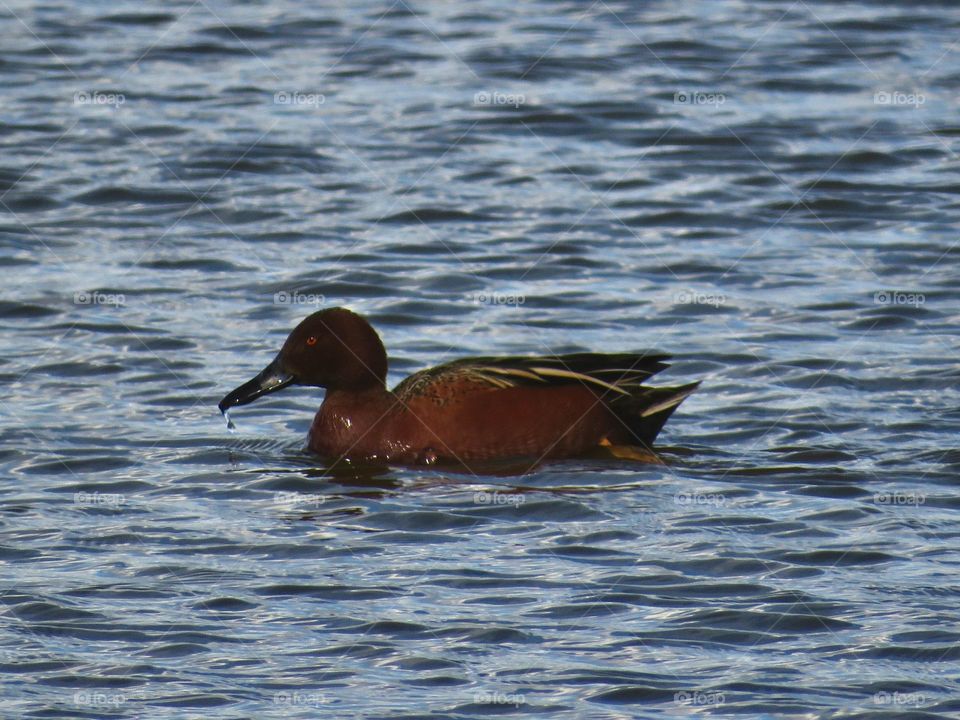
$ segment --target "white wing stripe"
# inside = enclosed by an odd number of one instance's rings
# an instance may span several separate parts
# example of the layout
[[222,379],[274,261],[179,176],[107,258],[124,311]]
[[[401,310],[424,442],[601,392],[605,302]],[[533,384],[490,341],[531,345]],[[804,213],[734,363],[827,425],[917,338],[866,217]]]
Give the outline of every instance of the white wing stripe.
[[648,407],[641,413],[641,417],[646,417],[657,413],[661,411],[677,405],[689,396],[696,388],[689,389],[689,391],[672,396],[661,402]]
[[622,394],[629,396],[628,392],[614,385],[592,376],[567,370],[538,367],[534,367],[530,369],[539,374],[547,376],[564,377],[593,383]]

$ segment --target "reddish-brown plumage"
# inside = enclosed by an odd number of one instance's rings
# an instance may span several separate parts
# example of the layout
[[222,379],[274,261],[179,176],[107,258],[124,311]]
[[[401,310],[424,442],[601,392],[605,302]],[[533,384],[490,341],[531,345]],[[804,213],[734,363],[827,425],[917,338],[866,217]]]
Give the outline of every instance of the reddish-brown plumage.
[[443,404],[426,397],[413,397],[402,403],[394,394],[383,389],[362,394],[329,393],[313,422],[309,437],[309,447],[319,454],[330,457],[350,456],[380,459],[405,464],[426,463],[443,460],[468,464],[473,461],[528,458],[537,459],[575,455],[596,447],[605,437],[622,435],[620,423],[593,391],[581,386],[490,388],[471,381],[451,380],[448,388],[454,395]]
[[605,445],[649,445],[674,408],[695,388],[696,384],[672,388],[650,388],[639,383],[666,366],[663,355],[649,353],[604,355],[587,354],[534,358],[479,358],[457,361],[410,376],[391,391],[385,387],[386,353],[374,330],[362,317],[338,307],[312,314],[291,333],[277,358],[259,375],[223,399],[221,411],[294,383],[325,387],[328,391],[310,429],[309,448],[330,459],[350,458],[411,465],[444,462],[470,466],[486,461],[546,459],[579,455]]

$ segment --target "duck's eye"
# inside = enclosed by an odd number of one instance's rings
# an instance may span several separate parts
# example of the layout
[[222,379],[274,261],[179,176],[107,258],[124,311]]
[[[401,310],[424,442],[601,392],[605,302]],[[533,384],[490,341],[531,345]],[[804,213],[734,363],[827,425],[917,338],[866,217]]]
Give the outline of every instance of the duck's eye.
[[317,342],[317,337],[315,336],[311,336],[307,338],[306,343],[308,346],[312,346],[316,344]]

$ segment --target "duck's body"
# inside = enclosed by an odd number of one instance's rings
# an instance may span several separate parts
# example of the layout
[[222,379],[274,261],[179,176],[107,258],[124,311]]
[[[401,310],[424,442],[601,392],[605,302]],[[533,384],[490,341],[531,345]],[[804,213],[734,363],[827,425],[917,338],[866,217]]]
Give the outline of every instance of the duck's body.
[[409,465],[451,463],[468,466],[487,461],[532,460],[577,456],[605,446],[636,446],[648,448],[672,412],[698,385],[652,389],[641,383],[666,367],[667,355],[651,353],[597,354],[590,353],[545,357],[494,357],[459,360],[411,375],[391,391],[385,389],[386,354],[375,332],[361,317],[339,307],[314,313],[293,331],[275,361],[257,377],[224,398],[219,405],[222,411],[296,382],[327,387],[327,393],[310,429],[308,444],[313,451],[332,460],[349,458]]

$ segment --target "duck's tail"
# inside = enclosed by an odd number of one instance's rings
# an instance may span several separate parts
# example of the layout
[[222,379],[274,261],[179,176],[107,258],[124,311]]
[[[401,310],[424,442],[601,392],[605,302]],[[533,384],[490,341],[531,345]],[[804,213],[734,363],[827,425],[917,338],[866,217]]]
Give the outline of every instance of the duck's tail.
[[639,387],[627,397],[617,397],[608,405],[629,432],[628,442],[649,448],[669,418],[679,405],[701,385],[699,381],[684,385],[671,387]]

